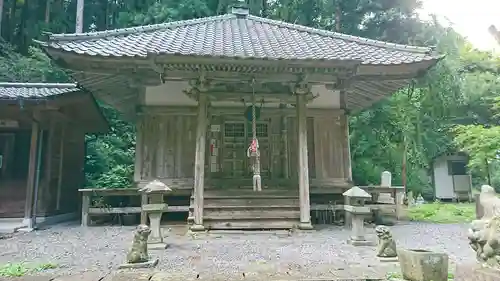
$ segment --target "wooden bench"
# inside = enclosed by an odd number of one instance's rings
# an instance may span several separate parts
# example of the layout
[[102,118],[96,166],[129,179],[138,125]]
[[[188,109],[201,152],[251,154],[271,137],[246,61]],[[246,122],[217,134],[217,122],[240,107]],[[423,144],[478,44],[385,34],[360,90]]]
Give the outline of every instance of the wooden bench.
[[[88,188],[78,190],[82,195],[82,211],[81,226],[88,226],[89,222],[89,217],[92,215],[117,214],[128,214],[141,213],[141,223],[145,224],[147,221],[147,213],[143,211],[141,206],[133,207],[100,207],[92,206],[91,199],[93,196],[100,197],[125,196],[134,197],[141,196],[141,204],[147,204],[148,197],[144,194],[140,194],[137,188],[122,188],[110,189]],[[189,206],[168,206],[168,212],[189,212]]]

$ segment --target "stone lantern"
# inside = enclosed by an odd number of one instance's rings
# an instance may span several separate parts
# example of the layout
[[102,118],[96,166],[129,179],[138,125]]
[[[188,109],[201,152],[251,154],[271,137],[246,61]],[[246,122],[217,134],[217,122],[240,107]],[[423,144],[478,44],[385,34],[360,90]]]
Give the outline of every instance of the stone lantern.
[[352,233],[350,238],[347,242],[355,246],[372,246],[376,244],[372,241],[365,240],[364,231],[364,218],[372,213],[371,212],[370,208],[365,205],[366,200],[370,200],[372,198],[371,195],[362,189],[356,186],[355,186],[343,193],[345,200],[344,211],[346,212],[346,216],[351,218],[352,229]]
[[142,211],[147,213],[150,221],[150,225],[151,233],[148,240],[148,249],[163,249],[167,248],[167,244],[163,242],[163,237],[161,229],[161,219],[163,212],[167,211],[168,205],[164,201],[164,195],[172,191],[167,185],[157,180],[154,180],[138,191],[146,194],[148,198],[147,203],[142,205]]

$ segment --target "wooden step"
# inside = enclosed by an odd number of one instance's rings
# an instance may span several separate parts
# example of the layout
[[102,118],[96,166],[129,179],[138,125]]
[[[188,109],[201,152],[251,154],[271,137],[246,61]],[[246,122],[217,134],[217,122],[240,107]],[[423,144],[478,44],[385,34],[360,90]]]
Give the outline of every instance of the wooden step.
[[[204,207],[229,206],[254,206],[258,207],[259,206],[263,207],[268,206],[272,206],[274,205],[279,206],[294,205],[299,206],[299,198],[209,198],[204,200]],[[192,206],[194,203],[194,199],[190,201]]]
[[292,190],[263,190],[258,192],[250,189],[229,189],[227,190],[205,190],[204,195],[205,198],[210,197],[248,197],[246,196],[253,197],[272,197],[276,196],[281,197],[279,196],[288,197],[299,197],[298,191]]
[[300,205],[267,205],[263,206],[247,205],[222,206],[216,205],[205,205],[203,210],[238,210],[251,209],[271,211],[281,209],[289,210],[300,209]]
[[277,210],[273,211],[267,210],[251,210],[247,209],[245,210],[204,210],[204,218],[211,219],[225,219],[230,220],[253,219],[265,218],[280,219],[290,219],[299,218],[300,214],[300,210]]
[[212,220],[208,219],[204,221],[204,225],[207,229],[212,230],[252,230],[283,229],[288,229],[295,228],[299,223],[299,219],[258,219],[236,220],[227,221],[221,220]]

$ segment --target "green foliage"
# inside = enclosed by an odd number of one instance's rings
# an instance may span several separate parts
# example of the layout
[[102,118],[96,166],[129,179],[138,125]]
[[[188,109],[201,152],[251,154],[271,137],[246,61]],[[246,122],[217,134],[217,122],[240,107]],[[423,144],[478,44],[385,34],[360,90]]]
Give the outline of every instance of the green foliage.
[[488,127],[481,125],[457,125],[454,129],[456,136],[455,140],[458,146],[468,153],[470,158],[469,165],[473,168],[480,170],[484,167],[486,161],[496,160],[499,156],[500,148],[500,126]]
[[45,263],[34,266],[30,266],[25,263],[11,263],[4,265],[0,265],[0,276],[5,277],[20,277],[25,275],[29,273],[43,271],[51,269],[57,268],[57,265],[53,263]]
[[14,48],[0,38],[0,81],[17,82],[38,82],[42,81],[55,82],[63,82],[68,81],[68,78],[64,72],[59,68],[55,67],[51,61],[41,50],[30,46],[28,54],[24,56],[16,52]]
[[470,203],[450,204],[435,202],[437,203],[424,204],[415,206],[408,209],[408,216],[410,220],[415,221],[421,221],[437,223],[466,223],[470,222],[475,219],[475,203]]
[[135,148],[135,127],[128,122],[122,120],[119,113],[111,107],[104,105],[100,105],[106,118],[110,123],[110,132],[104,135],[90,135],[86,137],[87,149],[85,171],[87,185],[96,188],[123,188],[130,187],[132,182]]

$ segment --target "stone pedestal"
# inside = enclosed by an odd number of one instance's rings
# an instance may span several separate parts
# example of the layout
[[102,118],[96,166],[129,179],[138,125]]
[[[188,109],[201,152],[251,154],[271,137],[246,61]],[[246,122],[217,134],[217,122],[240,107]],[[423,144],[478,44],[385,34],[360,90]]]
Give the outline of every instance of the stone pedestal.
[[347,242],[352,245],[357,246],[372,246],[376,245],[375,241],[371,241],[366,239],[365,237],[364,220],[366,216],[370,214],[370,210],[369,207],[357,206],[345,206],[345,211],[350,214],[351,218],[351,230],[352,232],[350,237]]
[[468,264],[457,264],[454,277],[454,281],[495,281],[500,280],[500,269],[485,268],[476,263],[472,263]]
[[148,239],[148,248],[153,250],[154,249],[165,249],[169,246],[163,241],[163,237],[161,229],[161,219],[163,212],[167,210],[168,206],[167,204],[163,203],[163,193],[158,194],[151,194],[149,198],[150,204],[143,204],[142,208],[148,215],[150,222],[151,233]]

